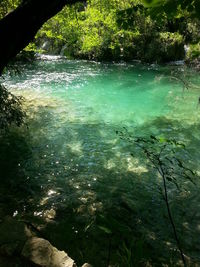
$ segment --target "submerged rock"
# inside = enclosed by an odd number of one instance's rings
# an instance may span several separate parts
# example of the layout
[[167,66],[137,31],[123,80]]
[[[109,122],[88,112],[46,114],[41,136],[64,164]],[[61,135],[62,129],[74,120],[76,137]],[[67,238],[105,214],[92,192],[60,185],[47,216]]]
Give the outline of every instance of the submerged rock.
[[25,258],[38,266],[45,267],[76,267],[76,265],[72,259],[63,251],[59,251],[59,250],[52,246],[50,242],[42,238],[35,237],[31,237],[33,238],[28,239],[22,251],[22,256],[25,257]]

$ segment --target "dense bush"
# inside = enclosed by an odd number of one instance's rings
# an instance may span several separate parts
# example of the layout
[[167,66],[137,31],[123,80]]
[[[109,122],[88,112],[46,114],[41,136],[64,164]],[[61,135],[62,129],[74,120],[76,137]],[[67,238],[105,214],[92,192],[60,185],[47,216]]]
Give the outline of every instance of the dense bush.
[[200,59],[200,43],[196,43],[198,44],[191,44],[188,49],[187,58],[189,60]]
[[22,108],[22,98],[20,97],[18,97],[9,92],[3,85],[0,85],[0,130],[4,130],[5,129],[12,124],[19,126],[23,123],[24,119],[24,112]]
[[165,11],[161,12],[158,17],[142,4],[142,1],[127,0],[125,1],[113,0],[109,1],[91,0],[84,4],[77,4],[72,7],[66,7],[58,14],[46,23],[36,36],[35,44],[40,51],[53,54],[60,54],[64,55],[68,58],[78,58],[94,60],[118,61],[123,60],[127,61],[137,59],[147,62],[166,62],[185,58],[184,44],[194,42],[198,39],[200,35],[198,30],[199,20],[195,18],[194,23],[188,17],[186,12],[180,9],[178,14],[174,17],[170,16],[168,18]]
[[[127,61],[137,59],[147,62],[166,62],[176,60],[185,59],[184,45],[188,45],[192,44],[187,58],[195,58],[198,54],[198,43],[200,40],[200,21],[198,15],[198,0],[193,1],[193,5],[187,0],[182,5],[182,1],[162,0],[146,1],[148,0],[112,0],[108,1],[104,0],[89,0],[82,3],[77,3],[73,6],[67,6],[59,13],[45,24],[37,34],[34,42],[27,47],[25,51],[33,51],[51,54],[61,54],[70,59],[77,58],[95,60],[118,61],[123,60]],[[3,17],[8,12],[17,6],[20,0],[11,0],[7,1],[3,0],[0,4],[0,16]]]

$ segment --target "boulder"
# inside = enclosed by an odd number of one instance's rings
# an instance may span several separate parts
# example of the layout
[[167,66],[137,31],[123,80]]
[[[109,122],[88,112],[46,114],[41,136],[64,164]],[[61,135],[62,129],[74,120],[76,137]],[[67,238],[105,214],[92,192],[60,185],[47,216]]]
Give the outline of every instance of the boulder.
[[44,267],[76,267],[76,265],[72,259],[63,251],[59,251],[59,250],[52,246],[50,242],[42,238],[34,237],[32,237],[27,240],[22,251],[22,256],[33,263],[37,266]]
[[[0,267],[7,267],[23,266],[27,266],[26,264],[24,265],[22,263],[18,264],[21,260],[25,260],[25,262],[29,262],[31,266],[46,267],[76,267],[76,265],[72,259],[68,256],[66,252],[57,250],[59,249],[53,247],[49,241],[42,238],[37,237],[35,232],[31,231],[27,223],[19,221],[14,218],[10,217],[5,217],[0,223]],[[14,262],[17,264],[12,263],[14,258],[15,258]],[[3,263],[7,262],[7,264]]]

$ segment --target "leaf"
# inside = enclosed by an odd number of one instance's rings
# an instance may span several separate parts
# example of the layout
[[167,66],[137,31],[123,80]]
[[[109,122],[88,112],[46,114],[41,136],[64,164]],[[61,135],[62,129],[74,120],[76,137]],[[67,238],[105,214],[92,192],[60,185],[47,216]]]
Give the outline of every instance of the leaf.
[[104,226],[98,226],[99,230],[100,229],[107,234],[112,234],[112,231],[108,228]]
[[145,7],[155,7],[160,5],[164,3],[164,0],[143,0],[143,3]]
[[167,142],[167,139],[163,137],[160,137],[159,140],[160,143],[164,143]]

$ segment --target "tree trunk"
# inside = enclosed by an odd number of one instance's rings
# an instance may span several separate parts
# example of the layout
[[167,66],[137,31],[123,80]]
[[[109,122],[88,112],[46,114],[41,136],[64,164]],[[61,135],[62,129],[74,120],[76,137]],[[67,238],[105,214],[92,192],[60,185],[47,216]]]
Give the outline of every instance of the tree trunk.
[[73,4],[77,2],[81,2],[83,0],[27,0],[22,2],[22,4],[17,8],[6,16],[0,21],[0,75],[4,68],[12,58],[13,58],[24,48],[32,41],[36,33],[47,20],[56,14],[67,4]]

